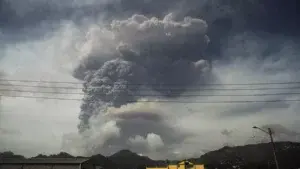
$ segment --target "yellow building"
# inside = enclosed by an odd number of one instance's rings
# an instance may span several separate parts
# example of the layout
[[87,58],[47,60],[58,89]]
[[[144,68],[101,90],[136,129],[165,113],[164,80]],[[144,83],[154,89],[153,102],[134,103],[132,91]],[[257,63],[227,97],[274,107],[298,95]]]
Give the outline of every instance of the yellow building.
[[188,161],[183,161],[181,162],[180,162],[176,165],[169,165],[166,167],[148,167],[145,169],[204,169],[204,165],[196,165]]

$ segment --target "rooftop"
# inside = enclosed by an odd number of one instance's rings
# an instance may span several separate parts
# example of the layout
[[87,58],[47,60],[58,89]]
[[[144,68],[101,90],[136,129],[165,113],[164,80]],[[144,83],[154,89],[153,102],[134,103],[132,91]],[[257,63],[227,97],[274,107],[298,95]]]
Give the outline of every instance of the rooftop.
[[2,159],[0,159],[0,164],[80,164],[88,160],[88,158],[40,158],[24,159],[6,158]]

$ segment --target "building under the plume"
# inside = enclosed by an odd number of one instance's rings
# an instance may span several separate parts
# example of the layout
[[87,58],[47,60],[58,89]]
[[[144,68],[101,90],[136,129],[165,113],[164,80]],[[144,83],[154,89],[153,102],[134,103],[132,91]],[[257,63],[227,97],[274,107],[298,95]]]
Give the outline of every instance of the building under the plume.
[[102,167],[93,163],[91,159],[85,158],[36,158],[32,159],[0,159],[0,169],[101,169]]
[[171,164],[165,167],[146,167],[146,169],[204,169],[204,165],[202,164],[194,164],[188,161],[183,161],[179,162],[180,163],[173,165],[175,164]]

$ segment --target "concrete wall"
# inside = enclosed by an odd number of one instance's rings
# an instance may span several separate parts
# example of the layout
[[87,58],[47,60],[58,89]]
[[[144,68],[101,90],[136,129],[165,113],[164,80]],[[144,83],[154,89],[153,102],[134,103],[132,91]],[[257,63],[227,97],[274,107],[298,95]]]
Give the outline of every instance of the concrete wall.
[[205,169],[204,166],[205,165],[195,165],[195,167],[194,165],[195,169]]
[[169,169],[177,169],[177,165],[169,165]]

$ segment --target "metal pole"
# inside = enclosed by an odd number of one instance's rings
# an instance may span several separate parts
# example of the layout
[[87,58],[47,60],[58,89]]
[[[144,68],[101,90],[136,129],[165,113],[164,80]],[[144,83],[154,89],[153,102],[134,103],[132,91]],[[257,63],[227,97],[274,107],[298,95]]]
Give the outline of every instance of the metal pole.
[[276,166],[277,169],[279,169],[279,167],[276,154],[275,144],[273,140],[272,133],[271,129],[269,127],[268,129],[268,133],[270,136],[272,146],[273,150],[274,159]]

